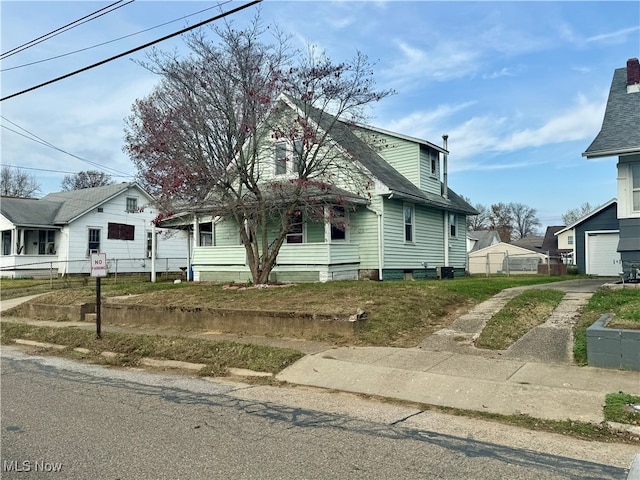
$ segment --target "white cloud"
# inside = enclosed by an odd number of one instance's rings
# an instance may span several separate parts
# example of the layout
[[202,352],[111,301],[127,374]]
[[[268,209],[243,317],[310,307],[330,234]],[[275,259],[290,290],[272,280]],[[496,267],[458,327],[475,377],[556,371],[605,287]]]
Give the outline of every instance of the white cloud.
[[640,26],[634,26],[632,27],[626,28],[614,31],[596,35],[586,38],[585,41],[589,43],[596,42],[621,43],[625,41],[628,35],[632,34],[636,32],[640,31]]

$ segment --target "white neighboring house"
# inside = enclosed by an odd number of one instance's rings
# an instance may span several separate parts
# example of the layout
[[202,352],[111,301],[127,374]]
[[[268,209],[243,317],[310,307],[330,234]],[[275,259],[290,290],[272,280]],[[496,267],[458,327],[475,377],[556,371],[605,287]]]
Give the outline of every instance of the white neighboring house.
[[575,264],[575,229],[566,227],[559,231],[554,234],[557,238],[558,248],[560,250],[566,250],[568,251],[565,255],[568,264]]
[[159,214],[153,203],[153,198],[136,183],[132,182],[49,194],[41,199],[33,199],[2,197],[0,201],[0,231],[1,239],[0,262],[0,276],[18,278],[55,275],[80,274],[90,274],[90,253],[106,253],[110,273],[138,273],[151,272],[154,231],[156,240],[155,257],[155,271],[159,273],[168,272],[178,272],[188,266],[188,239],[184,232],[155,229],[152,222]]

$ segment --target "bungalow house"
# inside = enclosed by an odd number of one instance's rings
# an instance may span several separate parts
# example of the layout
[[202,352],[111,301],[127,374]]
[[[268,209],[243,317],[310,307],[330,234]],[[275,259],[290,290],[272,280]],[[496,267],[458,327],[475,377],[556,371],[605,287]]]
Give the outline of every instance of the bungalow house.
[[617,203],[616,199],[612,199],[570,225],[555,233],[558,238],[565,233],[572,232],[574,239],[574,258],[578,273],[599,276],[617,276],[622,272],[621,257],[618,247],[620,236]]
[[627,61],[626,68],[618,68],[614,72],[601,130],[591,144],[583,154],[587,159],[618,156],[617,171],[618,186],[617,205],[618,236],[616,249],[620,256],[621,265],[617,267],[627,278],[640,277],[640,64],[638,58],[632,58]]
[[154,232],[157,240],[155,247],[155,268],[157,272],[177,272],[188,265],[188,238],[181,233],[156,229],[152,223],[158,213],[152,205],[153,199],[136,183],[120,183],[106,186],[53,193],[39,199],[2,197],[0,201],[0,233],[1,237],[0,276],[17,278],[74,274],[90,274],[90,253],[105,253],[108,261],[110,273],[136,273],[151,272]]
[[[448,187],[446,138],[443,147],[424,140],[374,127],[340,121],[324,112],[322,118],[311,108],[310,119],[317,129],[330,137],[328,144],[336,152],[331,161],[338,165],[334,172],[348,169],[364,183],[371,186],[366,195],[356,195],[349,182],[340,181],[339,176],[322,178],[338,191],[344,203],[338,207],[342,220],[339,227],[327,218],[313,220],[303,219],[292,227],[278,254],[276,264],[269,281],[322,281],[366,278],[379,280],[410,279],[463,275],[467,267],[467,239],[466,216],[478,214],[464,199]],[[217,216],[203,217],[193,210],[161,222],[160,226],[190,228],[194,243],[192,268],[195,280],[245,282],[250,278],[245,249],[241,243],[239,231],[242,227],[230,219]],[[297,173],[280,152],[296,148],[268,134],[264,136],[270,144],[259,161],[264,180],[272,183]],[[283,95],[278,100],[277,110],[302,115],[301,104]],[[375,148],[368,140],[372,135],[385,148]]]

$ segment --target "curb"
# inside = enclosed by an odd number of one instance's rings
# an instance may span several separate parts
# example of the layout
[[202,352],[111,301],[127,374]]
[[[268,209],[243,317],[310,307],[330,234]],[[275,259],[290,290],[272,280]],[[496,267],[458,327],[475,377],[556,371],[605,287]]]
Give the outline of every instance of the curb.
[[634,461],[633,461],[628,474],[627,479],[628,480],[640,480],[640,453],[638,453],[635,457]]
[[[156,359],[148,357],[142,357],[139,365],[157,368],[165,368],[182,370],[199,371],[207,366],[206,364],[173,360]],[[256,371],[242,368],[229,367],[227,370],[230,376],[249,377],[274,377],[273,373]],[[14,339],[14,343],[21,345],[43,348],[62,350],[68,348],[64,345],[60,345],[23,339]],[[107,358],[116,358],[122,354],[116,352],[104,351],[99,354]],[[84,354],[89,354],[90,350],[85,348],[77,347],[73,351]]]

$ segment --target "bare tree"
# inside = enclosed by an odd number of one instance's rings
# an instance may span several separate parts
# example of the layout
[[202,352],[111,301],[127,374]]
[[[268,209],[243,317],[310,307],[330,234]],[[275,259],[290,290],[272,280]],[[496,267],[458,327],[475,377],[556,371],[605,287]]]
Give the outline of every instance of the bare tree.
[[491,224],[490,219],[491,213],[489,208],[485,205],[479,204],[481,203],[472,204],[471,199],[467,197],[462,197],[468,204],[473,205],[474,209],[479,213],[473,216],[467,216],[467,229],[471,231],[475,231],[488,229]]
[[[287,237],[306,220],[324,217],[328,210],[340,218],[347,192],[334,186],[339,178],[342,184],[351,183],[354,197],[366,197],[353,166],[345,168],[337,159],[344,159],[344,152],[331,141],[332,134],[355,135],[344,123],[363,119],[366,106],[394,92],[375,90],[371,62],[360,52],[349,62],[335,63],[312,47],[304,54],[290,50],[287,37],[276,28],[269,29],[274,35],[272,45],[264,42],[265,30],[257,18],[248,28],[239,31],[228,25],[214,30],[220,42],[211,42],[202,31],[187,38],[191,56],[182,60],[174,54],[154,52],[145,67],[163,77],[151,95],[136,102],[125,126],[125,149],[136,165],[141,181],[161,202],[166,213],[176,208],[175,200],[187,201],[192,210],[218,216],[236,223],[254,283],[266,283],[280,249]],[[291,175],[279,182],[269,178],[261,158],[275,155]]]
[[99,171],[82,171],[75,174],[65,175],[61,185],[62,190],[66,191],[97,187],[109,185],[114,183],[110,175]]
[[508,243],[512,240],[513,224],[513,218],[511,208],[511,204],[506,204],[501,202],[496,204],[492,204],[490,208],[490,214],[489,218],[490,226],[494,228],[498,233],[502,241]]
[[538,233],[537,228],[541,226],[541,223],[536,215],[536,209],[530,207],[521,203],[512,203],[509,205],[513,221],[513,233],[516,240],[530,235],[534,235]]
[[588,202],[584,202],[580,207],[567,210],[562,216],[562,220],[565,226],[568,226],[573,224],[580,219],[592,212],[596,208]]
[[36,195],[40,192],[40,186],[34,176],[24,172],[19,168],[14,168],[7,166],[2,166],[0,173],[0,192],[2,196],[19,197],[32,197]]

